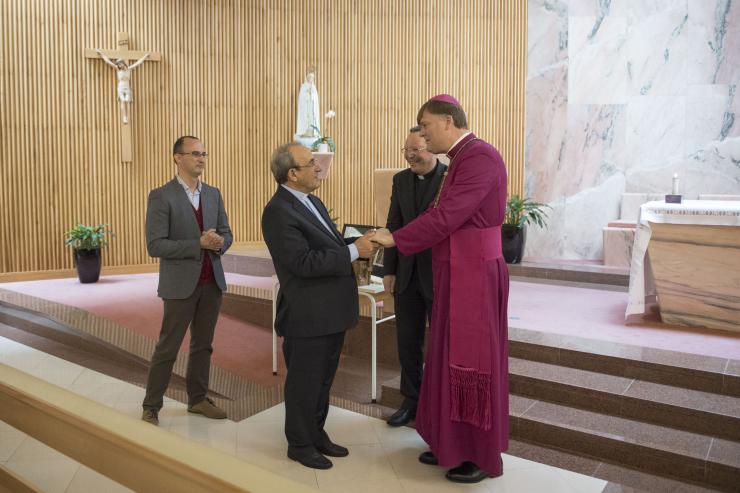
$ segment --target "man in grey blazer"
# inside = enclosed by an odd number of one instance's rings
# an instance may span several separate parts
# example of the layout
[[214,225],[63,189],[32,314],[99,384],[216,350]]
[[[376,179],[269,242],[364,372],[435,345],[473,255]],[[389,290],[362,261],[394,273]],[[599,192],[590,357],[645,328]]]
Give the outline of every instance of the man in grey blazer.
[[194,136],[182,136],[173,145],[173,158],[177,167],[176,177],[163,186],[152,190],[149,195],[146,218],[147,249],[150,256],[160,258],[160,270],[158,294],[164,301],[164,313],[159,340],[152,357],[143,407],[142,420],[158,425],[158,413],[163,405],[163,397],[169,383],[173,366],[186,331],[190,325],[190,343],[186,379],[188,399],[188,411],[216,419],[226,418],[226,414],[207,397],[211,354],[214,331],[226,285],[220,257],[230,246],[233,239],[220,191],[199,180],[206,166],[207,154],[201,141]]

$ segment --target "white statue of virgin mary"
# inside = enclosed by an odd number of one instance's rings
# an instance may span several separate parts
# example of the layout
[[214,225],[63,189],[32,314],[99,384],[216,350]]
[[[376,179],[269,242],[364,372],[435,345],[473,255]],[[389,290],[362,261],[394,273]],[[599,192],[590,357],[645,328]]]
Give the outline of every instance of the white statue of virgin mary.
[[319,114],[319,99],[317,90],[315,84],[315,75],[312,67],[307,74],[305,80],[302,84],[299,91],[296,133],[294,139],[309,148],[319,136],[320,131]]

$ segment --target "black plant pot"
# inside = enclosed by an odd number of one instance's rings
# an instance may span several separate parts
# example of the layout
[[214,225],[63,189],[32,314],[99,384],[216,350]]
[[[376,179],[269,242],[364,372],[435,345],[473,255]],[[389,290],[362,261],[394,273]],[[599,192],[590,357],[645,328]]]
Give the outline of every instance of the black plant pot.
[[526,241],[526,226],[520,227],[522,228],[513,225],[503,224],[502,227],[502,243],[503,255],[507,263],[514,264],[521,262]]
[[74,262],[77,270],[79,281],[82,283],[94,283],[98,281],[100,275],[102,263],[100,249],[94,249],[90,250],[74,250]]

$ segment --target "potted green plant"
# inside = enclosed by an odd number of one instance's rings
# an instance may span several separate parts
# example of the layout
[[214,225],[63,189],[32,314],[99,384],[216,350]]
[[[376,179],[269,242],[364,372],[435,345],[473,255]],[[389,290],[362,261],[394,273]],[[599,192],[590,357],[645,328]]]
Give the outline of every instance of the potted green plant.
[[79,224],[65,233],[66,237],[65,244],[73,248],[74,262],[81,283],[93,283],[98,281],[100,274],[102,264],[100,251],[102,247],[106,246],[109,239],[115,236],[108,228],[108,224],[100,224],[96,226],[90,226]]
[[535,202],[527,198],[523,198],[518,195],[511,195],[507,201],[505,217],[502,227],[502,240],[503,254],[507,263],[520,263],[522,258],[526,241],[526,228],[528,224],[533,224],[540,227],[546,227],[547,213],[545,209],[549,209],[551,207],[541,203]]
[[[312,145],[312,151],[317,152],[330,152],[334,153],[336,150],[336,145],[334,139],[326,134],[322,135],[320,129],[315,125],[311,125],[311,128],[315,131],[318,136],[317,140]],[[329,120],[333,119],[337,114],[332,110],[329,110],[325,115],[327,122],[327,132],[328,128]]]

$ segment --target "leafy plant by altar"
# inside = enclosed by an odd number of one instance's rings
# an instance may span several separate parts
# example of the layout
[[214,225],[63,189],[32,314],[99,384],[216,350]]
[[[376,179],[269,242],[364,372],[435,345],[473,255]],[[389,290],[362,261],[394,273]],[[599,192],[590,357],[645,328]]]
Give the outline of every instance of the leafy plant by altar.
[[523,198],[518,195],[511,195],[507,201],[505,217],[502,227],[502,244],[504,257],[507,263],[517,263],[521,262],[526,241],[526,233],[527,225],[532,224],[539,227],[546,228],[546,224],[548,216],[546,209],[552,209],[549,205],[540,203],[533,201],[528,198]]
[[[332,153],[336,151],[336,145],[334,139],[328,135],[326,133],[322,135],[320,129],[315,125],[311,125],[311,128],[315,131],[318,136],[317,140],[312,144],[312,151],[319,151],[319,146],[322,144],[327,144],[328,148]],[[334,118],[336,114],[333,110],[329,110],[325,115],[327,122],[326,128],[328,133],[328,125],[330,120]]]
[[107,224],[100,224],[96,226],[90,226],[82,224],[78,224],[65,233],[65,244],[73,248],[74,262],[81,283],[93,283],[98,281],[102,265],[100,250],[108,244],[109,238],[114,238],[114,233],[109,229]]

